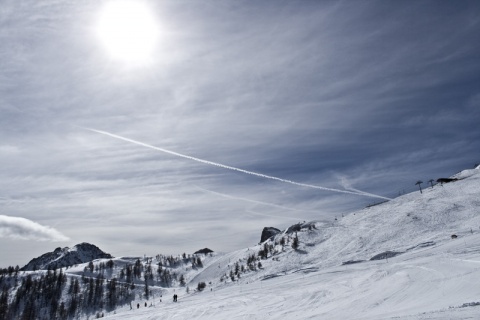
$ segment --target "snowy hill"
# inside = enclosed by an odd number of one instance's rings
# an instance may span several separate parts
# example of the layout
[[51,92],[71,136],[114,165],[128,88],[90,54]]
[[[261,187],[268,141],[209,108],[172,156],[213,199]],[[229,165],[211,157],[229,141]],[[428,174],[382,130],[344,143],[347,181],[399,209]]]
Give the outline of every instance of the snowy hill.
[[[234,252],[152,257],[125,257],[98,260],[62,270],[72,283],[80,280],[80,291],[84,301],[67,295],[75,289],[64,290],[65,310],[71,310],[71,304],[89,306],[72,310],[71,317],[88,318],[94,314],[112,319],[278,319],[287,317],[302,319],[480,319],[480,287],[477,282],[480,274],[480,167],[455,174],[453,182],[430,186],[387,202],[354,212],[338,220],[299,223],[273,236],[260,245],[252,238],[252,246]],[[96,301],[92,284],[107,280],[103,294]],[[178,303],[172,302],[171,298],[174,293],[179,295]],[[10,301],[19,289],[11,288]],[[298,247],[293,250],[292,245],[298,236]],[[24,277],[35,273],[19,274]]]
[[[422,194],[418,191],[379,205],[355,212],[339,220],[314,222],[315,228],[309,228],[307,224],[297,233],[300,241],[298,251],[290,248],[294,234],[281,233],[266,244],[274,247],[267,259],[261,259],[262,269],[241,274],[240,279],[219,281],[219,278],[233,270],[236,262],[245,265],[250,254],[262,250],[265,244],[216,256],[194,277],[190,279],[190,285],[200,282],[211,283],[204,292],[191,294],[180,291],[179,305],[172,302],[157,304],[153,308],[119,311],[111,319],[154,319],[160,316],[164,319],[278,319],[288,317],[302,319],[480,319],[480,288],[477,283],[480,273],[480,169],[466,170],[456,175],[457,181],[424,189]],[[396,252],[396,256],[382,255],[388,259],[369,260],[386,252]],[[280,245],[282,236],[289,243],[284,246]]]
[[27,271],[53,269],[60,268],[88,262],[97,259],[109,259],[113,257],[109,254],[104,252],[94,245],[87,243],[76,244],[73,248],[64,247],[66,248],[57,248],[52,252],[46,253],[37,258],[32,259],[30,262],[21,269]]

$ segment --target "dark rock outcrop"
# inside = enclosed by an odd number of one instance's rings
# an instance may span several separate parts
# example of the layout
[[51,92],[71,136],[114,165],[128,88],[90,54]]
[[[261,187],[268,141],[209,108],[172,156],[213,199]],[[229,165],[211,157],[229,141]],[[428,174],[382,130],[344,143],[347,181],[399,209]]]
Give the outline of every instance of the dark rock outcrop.
[[272,227],[265,227],[262,232],[260,242],[263,242],[267,240],[281,232],[279,229]]
[[348,261],[342,262],[342,265],[347,265],[361,263],[365,261],[363,260],[350,260]]
[[375,260],[379,260],[391,258],[403,253],[404,252],[386,251],[371,257],[370,259],[371,261]]
[[456,178],[439,178],[438,180],[437,178],[437,183],[442,183],[440,184],[452,182],[459,180]]
[[303,225],[302,223],[298,223],[293,225],[288,228],[287,227],[286,233],[289,234],[296,232],[298,232],[302,230]]
[[108,259],[113,257],[109,254],[104,252],[94,245],[87,243],[76,244],[73,248],[64,247],[66,248],[57,248],[52,252],[46,253],[38,257],[33,259],[20,270],[27,271],[52,269],[65,267],[87,262],[97,259]]
[[203,254],[207,255],[206,254],[214,252],[214,251],[208,248],[204,248],[204,249],[199,250],[193,253],[196,254]]
[[308,229],[309,230],[317,229],[316,224],[313,220],[312,222],[307,222],[303,221],[305,222],[297,223],[287,228],[286,232],[287,234],[291,234],[297,232]]

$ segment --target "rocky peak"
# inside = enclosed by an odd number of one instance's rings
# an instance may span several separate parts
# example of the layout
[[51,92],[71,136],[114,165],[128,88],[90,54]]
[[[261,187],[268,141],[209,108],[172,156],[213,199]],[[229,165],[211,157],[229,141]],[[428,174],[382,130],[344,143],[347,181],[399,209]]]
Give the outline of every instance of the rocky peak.
[[262,232],[261,237],[261,241],[259,242],[263,242],[267,240],[281,232],[279,229],[272,227],[265,227]]
[[52,252],[45,253],[39,257],[33,259],[21,269],[26,271],[52,269],[70,266],[91,261],[97,259],[105,258],[106,260],[113,257],[109,254],[104,252],[96,246],[85,242],[76,245],[72,248],[67,247],[63,248],[58,247]]
[[208,248],[204,248],[204,249],[199,250],[193,253],[196,254],[204,254],[206,255],[210,253],[213,253],[214,251]]

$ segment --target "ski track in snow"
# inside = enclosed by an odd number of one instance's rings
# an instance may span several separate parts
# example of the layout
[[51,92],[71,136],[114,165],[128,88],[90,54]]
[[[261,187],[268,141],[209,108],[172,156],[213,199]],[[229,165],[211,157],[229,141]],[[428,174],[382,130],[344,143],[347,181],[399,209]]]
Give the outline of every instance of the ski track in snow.
[[[473,178],[458,185],[452,184],[402,196],[386,204],[364,209],[348,215],[334,223],[317,223],[318,231],[306,231],[298,234],[306,254],[290,251],[277,255],[279,261],[261,260],[266,269],[245,276],[235,283],[222,284],[217,280],[225,271],[224,265],[233,263],[262,248],[258,246],[212,257],[203,270],[189,281],[193,285],[200,281],[214,281],[213,290],[191,294],[181,293],[180,304],[168,302],[153,309],[122,311],[108,317],[112,319],[285,319],[346,319],[379,320],[388,319],[409,320],[432,319],[480,319],[480,307],[474,304],[480,300],[480,287],[478,281],[480,274],[480,211],[474,200],[480,189],[479,180]],[[404,252],[387,260],[368,261],[370,257],[385,251]],[[365,260],[360,263],[341,265],[344,260]],[[450,234],[458,234],[458,239],[450,240]]]

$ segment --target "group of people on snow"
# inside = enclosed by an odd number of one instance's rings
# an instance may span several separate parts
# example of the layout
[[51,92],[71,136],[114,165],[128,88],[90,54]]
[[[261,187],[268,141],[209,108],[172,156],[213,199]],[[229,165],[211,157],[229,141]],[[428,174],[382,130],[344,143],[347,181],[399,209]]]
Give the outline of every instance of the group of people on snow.
[[[177,302],[178,296],[179,295],[175,294],[173,296],[173,302]],[[141,308],[140,307],[140,303],[137,303],[137,309]],[[145,307],[147,307],[147,302],[145,302]],[[130,303],[130,309],[132,309],[132,305]],[[160,302],[162,302],[162,299],[160,299]]]

